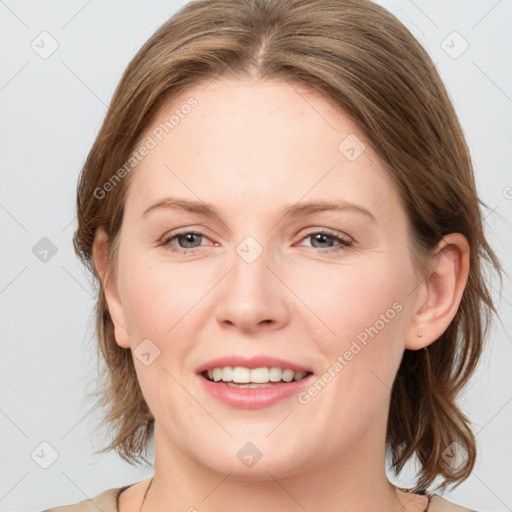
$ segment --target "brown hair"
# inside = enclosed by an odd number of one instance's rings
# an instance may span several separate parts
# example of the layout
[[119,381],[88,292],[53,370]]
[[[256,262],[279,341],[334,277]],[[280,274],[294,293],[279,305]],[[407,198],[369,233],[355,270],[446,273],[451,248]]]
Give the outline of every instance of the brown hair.
[[[103,422],[115,435],[103,452],[114,449],[126,462],[137,463],[143,459],[154,429],[154,419],[142,395],[130,351],[115,344],[112,324],[99,277],[92,260],[92,247],[97,228],[103,225],[109,238],[109,268],[115,268],[116,249],[129,175],[102,197],[96,192],[124,165],[159,109],[177,94],[196,84],[222,76],[244,79],[274,79],[308,85],[337,106],[356,123],[385,166],[398,191],[410,220],[412,253],[426,256],[447,233],[463,233],[470,244],[470,273],[458,312],[445,333],[426,350],[405,350],[392,391],[387,436],[393,470],[398,474],[407,460],[416,455],[421,465],[415,493],[429,487],[437,476],[443,477],[442,489],[449,484],[458,485],[471,474],[476,459],[476,444],[469,420],[456,405],[456,396],[473,374],[480,357],[491,314],[496,311],[484,278],[484,262],[500,276],[500,263],[485,239],[480,202],[476,192],[470,154],[460,125],[443,84],[429,56],[402,23],[383,8],[365,0],[196,0],[185,5],[144,44],[127,68],[115,92],[104,121],[83,168],[77,194],[78,227],[74,239],[75,250],[99,282],[96,323],[99,346],[105,365],[97,405],[107,409]],[[455,440],[467,453],[467,457],[457,469],[444,463],[442,453]]]

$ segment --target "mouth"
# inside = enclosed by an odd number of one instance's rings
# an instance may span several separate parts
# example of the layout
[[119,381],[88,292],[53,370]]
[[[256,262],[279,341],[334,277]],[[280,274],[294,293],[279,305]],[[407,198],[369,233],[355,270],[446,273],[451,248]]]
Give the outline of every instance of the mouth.
[[266,355],[241,356],[233,355],[213,359],[197,368],[196,373],[198,382],[206,395],[232,408],[245,409],[259,409],[271,406],[283,400],[290,399],[299,393],[315,379],[311,367],[304,366],[296,362]]
[[262,388],[300,381],[308,377],[313,372],[277,367],[267,367],[249,368],[241,366],[223,366],[205,370],[200,373],[202,377],[210,382],[237,388]]

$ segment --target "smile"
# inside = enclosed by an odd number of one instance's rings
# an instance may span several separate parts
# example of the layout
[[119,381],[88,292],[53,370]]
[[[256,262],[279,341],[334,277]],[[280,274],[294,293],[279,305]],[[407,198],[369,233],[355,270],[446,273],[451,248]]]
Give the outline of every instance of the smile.
[[199,385],[208,396],[217,400],[221,403],[230,407],[240,409],[259,409],[267,407],[294,396],[310,385],[314,377],[312,372],[301,370],[295,370],[275,366],[250,368],[241,366],[216,366],[210,369],[202,371],[195,376],[199,379]]
[[285,369],[278,367],[270,367],[250,368],[239,366],[234,367],[228,366],[223,367],[216,367],[210,370],[206,370],[200,374],[211,382],[218,382],[225,383],[229,386],[247,388],[268,387],[279,383],[286,382],[299,381],[306,377],[311,372],[301,371],[295,371],[291,369]]

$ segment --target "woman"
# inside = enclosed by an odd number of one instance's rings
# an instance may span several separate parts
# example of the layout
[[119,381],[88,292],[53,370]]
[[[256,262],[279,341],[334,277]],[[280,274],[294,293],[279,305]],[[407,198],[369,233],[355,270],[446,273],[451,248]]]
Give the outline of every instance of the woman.
[[[154,433],[155,469],[153,478],[122,488],[108,489],[93,499],[51,511],[245,510],[408,511],[465,510],[429,490],[437,477],[440,489],[459,484],[471,474],[477,453],[469,421],[454,400],[477,366],[493,302],[483,278],[484,262],[499,272],[500,266],[484,235],[469,152],[449,98],[430,58],[404,26],[386,10],[366,0],[199,0],[186,5],[154,34],[128,66],[83,169],[78,190],[78,227],[74,239],[76,251],[98,280],[97,333],[107,369],[98,405],[107,408],[105,423],[115,435],[105,451],[114,449],[131,464],[143,460]],[[385,472],[386,453],[396,474],[415,455],[420,469],[413,490],[391,485]]]

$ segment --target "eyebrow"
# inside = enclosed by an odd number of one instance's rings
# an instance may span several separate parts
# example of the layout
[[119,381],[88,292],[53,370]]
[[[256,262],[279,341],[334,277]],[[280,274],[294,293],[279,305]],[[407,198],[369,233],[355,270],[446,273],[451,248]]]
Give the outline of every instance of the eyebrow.
[[[304,217],[315,213],[327,211],[335,211],[342,212],[347,211],[359,213],[364,215],[376,222],[375,216],[367,209],[357,204],[345,201],[313,201],[309,202],[296,203],[283,209],[281,213],[283,217],[288,215],[294,218]],[[143,216],[156,209],[164,208],[168,209],[181,210],[209,217],[215,217],[220,218],[211,204],[200,201],[193,201],[169,197],[152,202],[147,209],[143,212]]]

